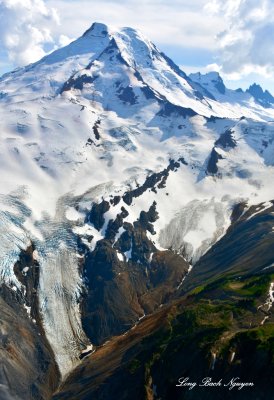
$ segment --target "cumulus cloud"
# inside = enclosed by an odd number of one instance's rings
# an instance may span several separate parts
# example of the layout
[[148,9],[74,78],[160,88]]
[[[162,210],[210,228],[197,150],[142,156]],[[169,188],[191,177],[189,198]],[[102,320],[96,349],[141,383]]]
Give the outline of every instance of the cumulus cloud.
[[[59,24],[59,18],[57,12],[54,8],[48,8],[43,0],[0,0],[0,18],[1,22],[0,29],[0,36],[1,40],[0,47],[0,51],[5,51],[11,63],[15,66],[21,66],[37,60],[43,56],[52,48],[54,48],[55,44],[59,40],[52,36],[51,28]],[[60,38],[60,41],[64,41],[64,38]]]
[[238,79],[242,77],[254,73],[267,77],[274,76],[274,4],[273,0],[212,0],[207,3],[206,8],[211,14],[222,16],[225,25],[225,29],[217,35],[218,52],[217,61],[220,66],[222,72],[232,79]]
[[215,43],[214,36],[221,28],[221,23],[220,18],[213,15],[206,15],[201,11],[207,0],[173,0],[169,2],[165,0],[95,0],[91,2],[90,0],[48,0],[48,4],[57,9],[62,17],[62,33],[70,36],[77,37],[95,21],[107,23],[106,24],[120,27],[129,26],[139,29],[159,46],[164,45],[178,46],[182,48],[189,48],[214,49]]

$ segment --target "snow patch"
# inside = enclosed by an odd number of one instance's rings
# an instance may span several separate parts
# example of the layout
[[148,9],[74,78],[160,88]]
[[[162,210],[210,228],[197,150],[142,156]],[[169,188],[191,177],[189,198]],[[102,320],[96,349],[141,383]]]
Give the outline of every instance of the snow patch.
[[79,213],[75,208],[71,207],[67,207],[66,214],[66,218],[71,221],[77,221],[81,219],[83,219],[83,214]]
[[124,260],[123,254],[118,251],[117,252],[117,256],[120,261],[123,262]]

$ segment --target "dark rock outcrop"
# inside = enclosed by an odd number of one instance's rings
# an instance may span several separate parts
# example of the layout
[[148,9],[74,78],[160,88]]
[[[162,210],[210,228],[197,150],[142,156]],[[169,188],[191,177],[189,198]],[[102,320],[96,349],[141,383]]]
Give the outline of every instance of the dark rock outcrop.
[[133,105],[137,103],[137,99],[138,99],[134,92],[133,88],[130,86],[126,86],[128,87],[120,87],[117,91],[119,100],[120,99],[125,104]]
[[219,138],[215,143],[215,146],[217,146],[221,147],[225,149],[230,148],[234,148],[238,145],[233,137],[233,132],[230,130],[226,130]]
[[86,218],[86,222],[92,223],[94,226],[98,231],[103,227],[105,221],[104,217],[104,213],[108,211],[110,208],[110,206],[108,201],[102,200],[102,202],[98,203],[93,203],[91,210],[87,215]]
[[217,151],[214,147],[209,158],[206,171],[208,175],[216,175],[218,171],[218,167],[217,165],[219,160],[223,159],[223,158]]
[[272,107],[274,103],[274,98],[268,90],[263,91],[263,90],[260,85],[259,85],[255,83],[249,87],[246,91],[248,93],[252,95],[256,101],[264,107],[267,108]]
[[95,123],[93,127],[93,132],[96,140],[99,140],[100,138],[99,127],[101,123],[101,121],[99,118]]
[[158,173],[154,173],[148,176],[145,181],[143,185],[137,187],[137,188],[127,192],[123,195],[123,199],[126,204],[130,205],[134,198],[141,196],[145,191],[150,189],[156,192],[157,188],[161,189],[165,187],[166,181],[169,175],[170,171],[174,171],[178,169],[181,164],[188,165],[182,157],[178,161],[170,160],[168,166],[162,171]]
[[[58,387],[60,376],[57,366],[55,362],[53,353],[45,336],[39,313],[39,307],[37,295],[37,288],[39,280],[39,265],[33,258],[33,247],[32,245],[26,250],[22,250],[20,257],[14,268],[17,278],[25,288],[24,293],[8,288],[4,283],[0,288],[0,307],[1,311],[0,320],[0,398],[4,400],[50,400],[53,391]],[[30,307],[28,313],[26,307]]]
[[83,90],[85,84],[90,84],[94,82],[97,77],[95,76],[93,76],[93,77],[86,74],[83,74],[79,76],[72,76],[63,86],[60,93],[62,94],[62,93],[70,90],[73,89]]
[[186,108],[176,105],[173,104],[168,101],[164,101],[161,109],[156,115],[160,116],[165,117],[173,115],[179,116],[183,118],[192,117],[198,114],[190,108]]
[[[153,223],[158,219],[157,205],[154,201],[148,211],[141,211],[139,218],[132,224],[124,221],[128,214],[126,208],[122,206],[121,211],[114,220],[109,221],[105,234],[105,238],[97,242],[95,249],[91,252],[87,251],[83,268],[86,272],[85,278],[86,284],[86,290],[82,302],[83,328],[93,344],[99,344],[113,336],[126,331],[143,315],[155,311],[161,304],[169,301],[175,294],[177,288],[189,267],[188,263],[179,256],[170,251],[160,252],[148,237],[147,232],[154,233]],[[121,227],[123,231],[116,240],[116,236]]]

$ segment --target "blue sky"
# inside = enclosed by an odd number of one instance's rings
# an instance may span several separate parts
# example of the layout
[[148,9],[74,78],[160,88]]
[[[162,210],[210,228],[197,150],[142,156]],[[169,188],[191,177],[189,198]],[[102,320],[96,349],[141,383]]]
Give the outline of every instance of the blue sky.
[[95,21],[117,26],[130,26],[139,29],[188,73],[199,71],[203,72],[218,70],[229,87],[246,87],[255,81],[274,92],[274,0],[170,0],[169,2],[161,0],[48,0],[0,0],[0,74],[19,66],[35,61],[51,50],[59,47],[78,37]]

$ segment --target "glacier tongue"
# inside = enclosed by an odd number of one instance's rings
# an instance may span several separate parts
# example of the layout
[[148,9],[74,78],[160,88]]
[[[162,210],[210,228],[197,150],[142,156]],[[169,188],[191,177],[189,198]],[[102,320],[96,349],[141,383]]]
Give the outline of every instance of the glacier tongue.
[[[18,261],[21,251],[27,248],[32,243],[35,248],[33,256],[39,264],[39,279],[38,294],[40,315],[46,336],[54,352],[57,363],[62,376],[66,375],[71,369],[79,363],[79,355],[90,343],[83,331],[81,324],[80,299],[83,283],[81,278],[79,262],[80,258],[77,252],[77,239],[73,232],[69,221],[60,219],[58,212],[54,219],[45,214],[44,219],[35,222],[33,227],[29,222],[31,215],[31,210],[24,205],[25,192],[23,188],[12,195],[0,195],[0,284],[5,284],[17,292],[24,302],[25,287],[17,278],[14,271],[14,265]],[[58,204],[58,211],[64,215],[61,200]],[[22,303],[30,316],[31,308]],[[27,232],[26,227],[31,228]],[[68,207],[64,204],[64,209]]]
[[70,203],[70,196],[59,199],[55,217],[51,219],[48,215],[44,220],[37,222],[36,227],[42,234],[43,240],[36,239],[35,243],[37,251],[40,268],[40,272],[38,292],[41,317],[46,336],[54,352],[57,363],[62,376],[64,376],[79,363],[79,356],[83,350],[91,345],[82,328],[81,317],[80,303],[83,287],[83,283],[80,264],[82,256],[78,254],[77,243],[77,237],[73,232],[73,225],[77,223],[78,218],[70,220],[65,217],[67,210],[71,210]]
[[57,363],[62,376],[64,376],[79,363],[79,354],[90,344],[82,329],[80,307],[80,290],[82,282],[79,275],[77,266],[79,261],[75,252],[71,249],[64,246],[64,248],[52,248],[50,253],[48,249],[46,257],[40,257],[41,272],[38,292],[40,303],[40,308],[44,329],[48,340],[54,352]]

